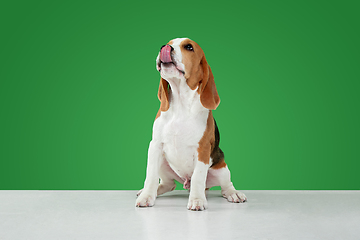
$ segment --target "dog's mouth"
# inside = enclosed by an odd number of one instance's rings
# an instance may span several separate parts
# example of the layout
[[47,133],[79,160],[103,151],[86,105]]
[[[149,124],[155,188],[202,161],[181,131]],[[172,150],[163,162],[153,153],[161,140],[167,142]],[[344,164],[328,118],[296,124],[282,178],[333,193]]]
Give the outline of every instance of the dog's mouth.
[[185,75],[185,72],[183,70],[179,69],[179,68],[173,61],[171,62],[165,62],[159,61],[157,65],[157,69],[160,73],[161,71],[161,69],[164,68],[171,68],[173,66],[181,73],[184,75]]

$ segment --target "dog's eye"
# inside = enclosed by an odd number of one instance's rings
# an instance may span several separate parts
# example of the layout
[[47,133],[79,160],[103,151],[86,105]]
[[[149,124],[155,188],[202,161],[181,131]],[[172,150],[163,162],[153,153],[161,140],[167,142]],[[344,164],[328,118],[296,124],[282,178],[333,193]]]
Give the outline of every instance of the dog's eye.
[[185,49],[189,51],[194,51],[193,46],[190,44],[188,44],[184,46]]

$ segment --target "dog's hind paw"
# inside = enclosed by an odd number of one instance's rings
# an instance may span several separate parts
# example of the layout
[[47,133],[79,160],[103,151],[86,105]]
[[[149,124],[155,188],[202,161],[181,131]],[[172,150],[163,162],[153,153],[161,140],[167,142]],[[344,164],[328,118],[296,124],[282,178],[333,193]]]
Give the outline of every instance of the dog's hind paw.
[[243,203],[247,201],[247,199],[246,195],[241,192],[234,189],[228,191],[222,192],[223,197],[227,199],[229,202],[238,203]]

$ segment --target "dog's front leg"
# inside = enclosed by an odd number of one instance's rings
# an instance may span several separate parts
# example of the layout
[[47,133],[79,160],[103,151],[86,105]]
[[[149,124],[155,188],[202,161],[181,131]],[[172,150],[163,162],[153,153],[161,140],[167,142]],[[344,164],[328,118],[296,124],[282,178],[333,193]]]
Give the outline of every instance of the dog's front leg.
[[162,159],[162,147],[161,143],[156,141],[152,140],[149,145],[146,178],[143,189],[141,193],[138,197],[136,201],[136,207],[150,207],[154,205],[157,194],[157,191],[159,183],[159,171],[160,163]]
[[209,167],[209,164],[207,164],[201,161],[197,161],[196,164],[193,174],[191,178],[190,193],[189,199],[187,207],[190,210],[198,211],[205,210],[207,207],[207,202],[205,192],[207,175]]

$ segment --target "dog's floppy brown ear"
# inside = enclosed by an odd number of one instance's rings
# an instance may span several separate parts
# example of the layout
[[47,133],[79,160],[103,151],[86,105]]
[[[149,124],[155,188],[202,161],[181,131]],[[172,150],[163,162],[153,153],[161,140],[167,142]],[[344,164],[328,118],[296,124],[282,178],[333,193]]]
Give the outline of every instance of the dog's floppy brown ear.
[[161,111],[167,111],[169,108],[169,83],[165,80],[162,77],[160,80],[158,95],[158,97],[161,103],[160,108]]
[[213,110],[215,110],[219,104],[220,103],[220,99],[216,88],[213,75],[211,69],[206,60],[204,55],[202,59],[200,64],[202,65],[203,73],[203,78],[201,82],[199,90],[200,90],[200,100],[203,106],[208,109]]

